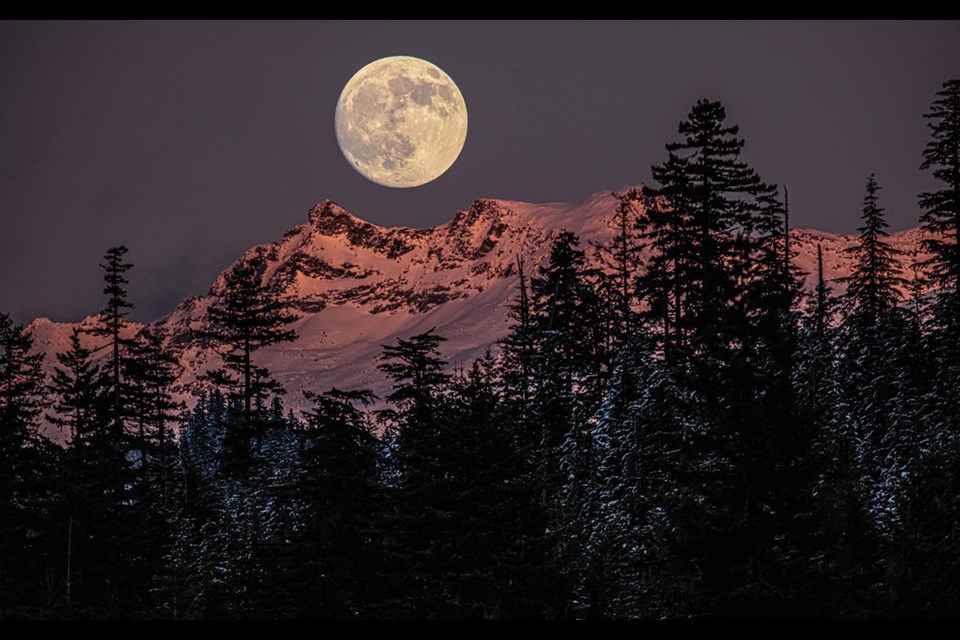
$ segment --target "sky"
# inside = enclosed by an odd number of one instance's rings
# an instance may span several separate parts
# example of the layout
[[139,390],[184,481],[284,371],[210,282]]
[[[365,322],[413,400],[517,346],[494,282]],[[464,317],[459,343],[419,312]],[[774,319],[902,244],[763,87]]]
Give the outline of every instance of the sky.
[[[442,223],[480,197],[544,202],[581,200],[593,193],[650,181],[650,167],[667,157],[663,145],[676,138],[676,127],[699,97],[721,100],[746,141],[744,157],[766,180],[788,185],[795,225],[848,233],[857,227],[866,176],[875,171],[891,227],[899,230],[917,224],[916,195],[936,184],[918,169],[927,135],[923,114],[944,80],[960,77],[960,22],[457,22],[0,22],[0,308],[22,323],[40,315],[68,322],[97,312],[102,305],[100,259],[107,248],[120,243],[130,247],[132,319],[151,320],[171,310],[184,296],[205,294],[216,275],[254,244],[278,240],[287,229],[305,221],[309,207],[329,197],[367,221],[386,226],[426,227]],[[351,169],[338,148],[333,126],[336,103],[343,86],[364,64],[392,54],[425,58],[445,70],[459,86],[469,110],[469,133],[460,159],[438,180],[415,189],[390,189],[370,182]]]

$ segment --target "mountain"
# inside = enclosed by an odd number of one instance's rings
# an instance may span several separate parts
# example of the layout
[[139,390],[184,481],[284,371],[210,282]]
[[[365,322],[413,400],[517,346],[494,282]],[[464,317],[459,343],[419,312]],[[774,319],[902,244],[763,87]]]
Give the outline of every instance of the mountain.
[[[446,223],[429,229],[387,228],[368,223],[328,200],[310,210],[307,221],[287,231],[280,241],[251,247],[239,260],[261,264],[263,281],[276,289],[301,316],[295,325],[299,340],[262,350],[257,361],[269,367],[288,390],[290,403],[297,406],[304,390],[322,390],[334,385],[340,388],[369,388],[382,396],[389,392],[389,384],[375,368],[381,345],[434,328],[447,339],[442,350],[453,364],[467,364],[493,346],[508,330],[507,309],[516,291],[517,255],[524,256],[530,273],[548,253],[552,238],[563,228],[576,232],[592,261],[602,263],[597,246],[614,235],[617,198],[610,192],[598,192],[583,202],[538,204],[503,200],[479,200]],[[194,333],[204,323],[210,295],[187,298],[169,314],[155,321],[165,327],[184,368],[177,389],[181,398],[190,401],[198,375],[217,362],[217,357]],[[826,278],[833,280],[851,274],[852,258],[844,253],[855,241],[854,237],[801,228],[791,234],[797,264],[806,274],[816,274],[816,245],[823,246]],[[52,371],[56,352],[65,348],[73,325],[39,318],[31,325],[37,349],[47,355],[45,366]],[[891,235],[891,243],[903,253],[904,266],[924,257],[920,250],[921,231],[912,229]],[[222,273],[214,282],[209,293],[214,294],[224,286]],[[89,325],[92,317],[78,324]]]

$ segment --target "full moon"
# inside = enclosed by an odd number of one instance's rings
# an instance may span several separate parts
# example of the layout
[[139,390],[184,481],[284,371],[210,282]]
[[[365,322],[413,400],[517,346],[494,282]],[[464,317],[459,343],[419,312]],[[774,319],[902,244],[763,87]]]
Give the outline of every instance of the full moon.
[[375,183],[392,188],[416,187],[432,181],[447,171],[457,159],[464,145],[467,132],[467,110],[462,94],[454,82],[443,70],[429,62],[413,57],[395,56],[377,60],[365,66],[351,78],[342,91],[336,109],[335,126],[338,143],[345,157],[358,172]]

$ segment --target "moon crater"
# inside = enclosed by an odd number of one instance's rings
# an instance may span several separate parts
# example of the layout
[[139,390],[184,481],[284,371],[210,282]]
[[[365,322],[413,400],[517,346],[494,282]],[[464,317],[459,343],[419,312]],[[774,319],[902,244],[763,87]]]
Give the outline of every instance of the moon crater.
[[467,111],[463,97],[453,80],[438,67],[421,59],[404,56],[396,56],[378,60],[369,64],[356,73],[343,89],[336,108],[335,125],[338,143],[345,157],[358,172],[374,182],[387,187],[402,188],[419,186],[435,179],[448,170],[456,160],[464,146],[467,130]]

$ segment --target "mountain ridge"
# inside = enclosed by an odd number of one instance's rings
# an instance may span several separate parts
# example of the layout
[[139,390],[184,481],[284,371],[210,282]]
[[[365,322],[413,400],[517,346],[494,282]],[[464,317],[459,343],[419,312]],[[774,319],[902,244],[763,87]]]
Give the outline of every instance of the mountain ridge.
[[[331,388],[369,388],[383,397],[389,390],[389,383],[375,368],[382,345],[434,328],[447,339],[441,350],[452,363],[466,364],[493,347],[508,331],[507,310],[516,290],[517,256],[522,254],[531,273],[547,255],[551,241],[562,228],[577,233],[591,263],[599,265],[598,245],[614,236],[617,199],[613,191],[601,191],[580,202],[533,203],[496,199],[479,199],[444,223],[425,229],[379,226],[359,218],[328,198],[310,209],[306,221],[287,230],[278,241],[254,245],[237,260],[257,264],[264,283],[279,293],[302,317],[293,325],[300,337],[294,342],[276,345],[257,354],[257,361],[269,367],[287,390],[291,406],[298,407],[304,391]],[[216,277],[207,295],[188,297],[170,312],[149,324],[163,326],[184,370],[176,384],[177,398],[190,402],[198,388],[197,379],[204,370],[217,364],[217,356],[195,335],[203,326],[211,296],[222,290],[225,271]],[[816,271],[816,245],[823,246],[826,279],[833,280],[850,275],[853,259],[845,250],[854,244],[856,236],[809,229],[791,230],[791,245],[796,254],[793,262],[808,275]],[[55,353],[65,349],[73,327],[91,325],[92,316],[77,323],[60,323],[39,317],[30,324],[38,350],[46,355],[44,367],[51,372],[56,363]],[[923,235],[918,227],[891,234],[890,241],[902,253],[904,266],[926,257],[919,245]],[[131,335],[145,325],[132,323],[126,332]],[[90,347],[99,346],[95,338],[84,336]],[[646,205],[642,200],[637,211],[642,212]]]

